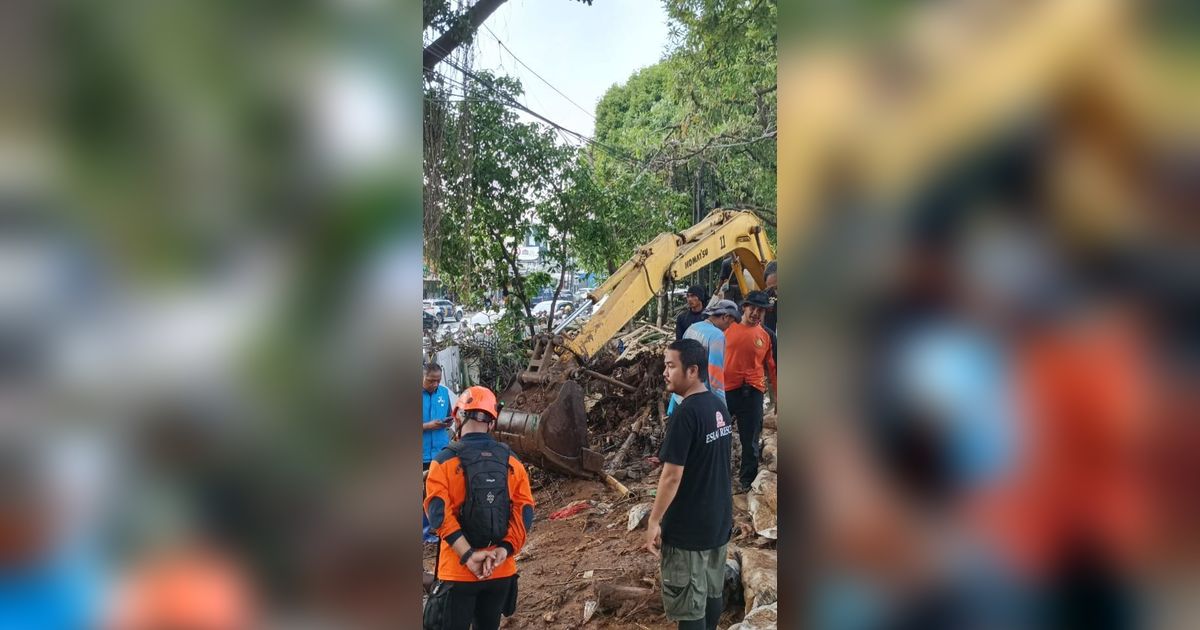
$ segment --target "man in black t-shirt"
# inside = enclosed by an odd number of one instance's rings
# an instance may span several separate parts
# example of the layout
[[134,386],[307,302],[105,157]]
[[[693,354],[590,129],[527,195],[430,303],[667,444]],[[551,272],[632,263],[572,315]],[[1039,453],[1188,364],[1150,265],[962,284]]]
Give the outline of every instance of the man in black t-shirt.
[[691,325],[707,319],[704,311],[708,301],[707,292],[703,286],[695,285],[688,288],[686,296],[687,307],[677,316],[675,332],[677,341],[683,338],[684,334]]
[[677,622],[680,630],[714,630],[723,609],[722,597],[727,549],[732,523],[731,456],[733,427],[731,417],[724,403],[706,388],[703,377],[707,372],[707,351],[701,343],[691,338],[671,343],[666,351],[664,375],[668,391],[681,395],[683,399],[670,416],[665,437],[659,455],[663,465],[655,500],[649,517],[645,548],[660,558],[664,609],[668,618]]

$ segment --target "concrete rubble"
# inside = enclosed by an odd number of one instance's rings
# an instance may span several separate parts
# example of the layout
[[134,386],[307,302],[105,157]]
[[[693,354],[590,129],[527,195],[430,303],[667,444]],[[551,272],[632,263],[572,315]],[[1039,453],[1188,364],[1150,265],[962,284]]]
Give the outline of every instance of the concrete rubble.
[[773,550],[739,547],[732,553],[736,553],[741,569],[744,602],[747,614],[755,608],[776,602],[778,598],[777,583],[777,552]]
[[747,497],[749,510],[751,514],[755,532],[759,535],[776,541],[778,535],[777,526],[777,503],[778,485],[776,473],[764,468],[760,470]]
[[777,628],[778,618],[778,603],[774,602],[770,604],[758,607],[753,610],[739,623],[729,626],[728,630],[773,630]]
[[642,526],[650,512],[652,508],[652,503],[641,503],[632,507],[629,511],[627,529],[627,531],[632,531]]

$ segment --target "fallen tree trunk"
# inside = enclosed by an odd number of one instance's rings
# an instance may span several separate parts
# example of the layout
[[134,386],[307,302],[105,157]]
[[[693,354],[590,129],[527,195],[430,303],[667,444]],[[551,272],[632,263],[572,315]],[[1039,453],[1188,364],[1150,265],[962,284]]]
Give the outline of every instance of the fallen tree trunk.
[[628,435],[620,448],[615,455],[609,466],[610,470],[614,470],[622,465],[627,458],[631,447],[642,427],[644,421],[649,414],[649,410],[644,410],[637,418],[630,427]]
[[772,630],[777,628],[778,620],[778,602],[774,602],[769,605],[760,606],[752,610],[742,621],[737,624],[730,626],[728,630]]
[[778,488],[777,475],[769,470],[765,469],[759,471],[748,495],[748,507],[751,514],[754,528],[758,535],[771,539],[777,539],[777,509]]
[[771,433],[763,435],[762,444],[762,465],[768,470],[772,472],[777,472],[778,454],[778,445],[777,434]]

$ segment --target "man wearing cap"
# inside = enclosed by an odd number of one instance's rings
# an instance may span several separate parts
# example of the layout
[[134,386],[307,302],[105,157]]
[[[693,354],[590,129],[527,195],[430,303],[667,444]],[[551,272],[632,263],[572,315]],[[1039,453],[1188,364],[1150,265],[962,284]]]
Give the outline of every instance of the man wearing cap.
[[777,374],[773,346],[773,337],[762,325],[763,315],[770,304],[768,296],[763,291],[751,291],[743,303],[743,317],[741,322],[731,325],[725,332],[725,368],[724,372],[727,406],[737,423],[742,449],[739,476],[742,491],[748,489],[758,473],[759,442],[763,417],[763,403],[769,377],[772,400],[777,400]]
[[[693,339],[701,343],[706,348],[708,359],[708,367],[704,381],[709,389],[723,402],[725,401],[724,367],[725,355],[725,339],[724,332],[731,324],[741,321],[741,314],[736,304],[729,300],[721,300],[702,312],[708,318],[692,325],[684,333],[684,339]],[[672,412],[683,398],[678,394],[672,394],[667,414]]]
[[698,322],[705,320],[704,306],[708,299],[707,293],[703,286],[696,285],[689,287],[686,294],[687,308],[677,316],[675,333],[676,341],[681,340],[689,327]]

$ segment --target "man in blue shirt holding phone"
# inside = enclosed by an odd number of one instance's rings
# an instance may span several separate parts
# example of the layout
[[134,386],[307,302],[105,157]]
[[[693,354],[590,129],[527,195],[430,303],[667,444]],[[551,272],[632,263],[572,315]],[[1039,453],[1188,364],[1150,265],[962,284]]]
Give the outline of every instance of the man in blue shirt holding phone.
[[[433,362],[424,364],[423,373],[422,398],[423,434],[422,438],[423,470],[428,470],[430,463],[439,452],[449,444],[452,425],[451,411],[454,396],[446,386],[441,384],[443,371],[441,366]],[[439,539],[431,533],[428,521],[423,512],[423,542],[434,543]]]

